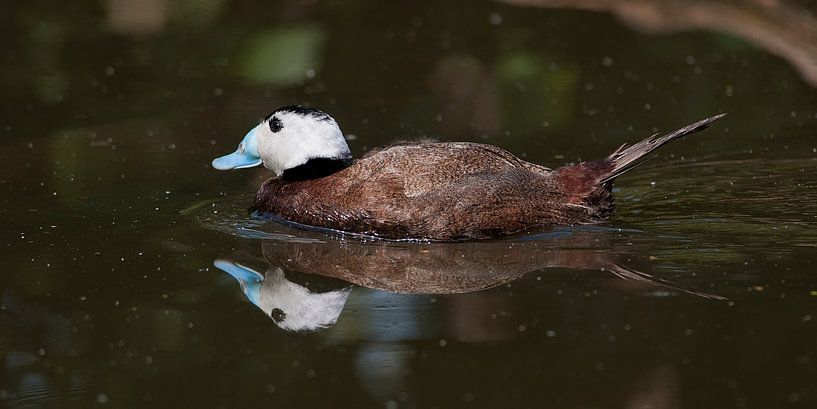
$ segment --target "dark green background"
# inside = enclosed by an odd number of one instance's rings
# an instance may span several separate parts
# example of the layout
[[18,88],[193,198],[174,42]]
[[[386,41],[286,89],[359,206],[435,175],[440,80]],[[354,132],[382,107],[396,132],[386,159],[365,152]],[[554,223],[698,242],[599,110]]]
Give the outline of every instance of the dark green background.
[[[723,27],[658,21],[659,31],[649,29],[626,11],[678,7],[675,1],[621,2],[626,12],[609,10],[602,0],[598,10],[516,6],[493,2],[336,2],[114,1],[4,1],[0,7],[0,320],[0,401],[7,407],[201,407],[370,407],[759,408],[816,405],[817,205],[817,95],[808,64],[791,56],[817,55],[813,32],[790,16],[817,21],[808,5],[784,2],[766,9],[757,2],[689,2],[704,14],[722,15]],[[638,270],[731,299],[723,303],[625,280],[601,271],[560,268],[536,270],[509,285],[465,295],[398,295],[356,287],[337,326],[314,334],[286,334],[244,298],[235,280],[211,266],[217,256],[260,257],[261,241],[242,234],[250,225],[272,238],[278,226],[257,227],[244,213],[256,188],[270,174],[262,169],[224,173],[211,169],[210,159],[233,150],[246,131],[276,106],[306,103],[330,112],[339,122],[355,155],[393,140],[420,137],[487,142],[548,167],[602,157],[620,145],[724,111],[730,114],[710,130],[663,149],[659,157],[617,181],[618,213],[600,229],[566,229],[536,239],[547,252],[578,246]],[[773,46],[747,33],[766,38],[796,38],[799,42]]]

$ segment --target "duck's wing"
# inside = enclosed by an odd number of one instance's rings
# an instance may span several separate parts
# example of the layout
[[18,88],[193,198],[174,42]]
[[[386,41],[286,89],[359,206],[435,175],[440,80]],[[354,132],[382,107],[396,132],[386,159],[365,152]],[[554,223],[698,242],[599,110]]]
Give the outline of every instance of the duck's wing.
[[453,142],[451,143],[436,143],[402,144],[389,147],[367,155],[357,164],[360,172],[369,174],[369,177],[399,180],[406,197],[413,197],[457,183],[474,175],[497,173],[515,169],[522,169],[538,173],[550,173],[548,168],[527,162],[500,148],[491,145],[463,142]]

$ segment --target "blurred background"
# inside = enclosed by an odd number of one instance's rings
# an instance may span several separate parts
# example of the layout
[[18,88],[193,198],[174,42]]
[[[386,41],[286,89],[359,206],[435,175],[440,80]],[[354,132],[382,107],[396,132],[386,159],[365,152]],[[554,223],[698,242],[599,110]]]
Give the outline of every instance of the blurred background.
[[[124,0],[54,2],[3,1],[0,14],[0,340],[0,406],[12,408],[57,407],[419,407],[710,408],[812,407],[817,406],[815,324],[817,309],[817,137],[817,7],[807,1],[775,0],[524,0],[459,2]],[[330,244],[344,239],[255,223],[245,213],[259,184],[271,174],[262,169],[217,173],[209,160],[233,150],[246,132],[277,106],[307,103],[336,117],[355,155],[399,139],[427,137],[495,144],[527,160],[552,167],[603,157],[620,145],[724,111],[730,114],[709,130],[663,149],[657,158],[617,181],[617,215],[598,229],[562,229],[529,238],[529,248],[477,259],[469,272],[492,271],[503,258],[552,253],[556,258],[514,265],[512,276],[467,294],[416,294],[355,286],[336,325],[317,332],[285,332],[247,300],[235,280],[211,264],[220,257],[251,259],[267,269],[261,246],[302,235]],[[624,280],[600,269],[611,262],[730,300],[716,301],[664,287]],[[387,246],[349,241],[349,246]]]

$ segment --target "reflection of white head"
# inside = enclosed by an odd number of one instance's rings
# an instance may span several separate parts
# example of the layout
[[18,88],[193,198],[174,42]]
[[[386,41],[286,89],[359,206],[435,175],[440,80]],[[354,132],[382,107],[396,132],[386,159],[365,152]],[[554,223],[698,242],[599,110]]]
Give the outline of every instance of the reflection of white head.
[[288,280],[280,267],[271,267],[266,274],[260,290],[257,304],[282,329],[290,331],[310,331],[319,330],[334,325],[340,315],[351,292],[351,286],[327,292],[318,293],[312,292],[307,288]]

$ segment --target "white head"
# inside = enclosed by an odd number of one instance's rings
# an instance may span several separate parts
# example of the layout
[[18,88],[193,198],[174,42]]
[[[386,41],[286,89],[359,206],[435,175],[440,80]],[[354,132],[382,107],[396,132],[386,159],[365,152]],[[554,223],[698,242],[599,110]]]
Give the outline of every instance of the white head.
[[263,119],[260,124],[248,132],[234,153],[213,160],[212,164],[214,168],[222,170],[253,167],[261,164],[279,176],[286,170],[302,165],[313,159],[351,160],[352,156],[345,139],[337,123],[331,116],[317,109],[298,106],[286,106],[276,110]]

